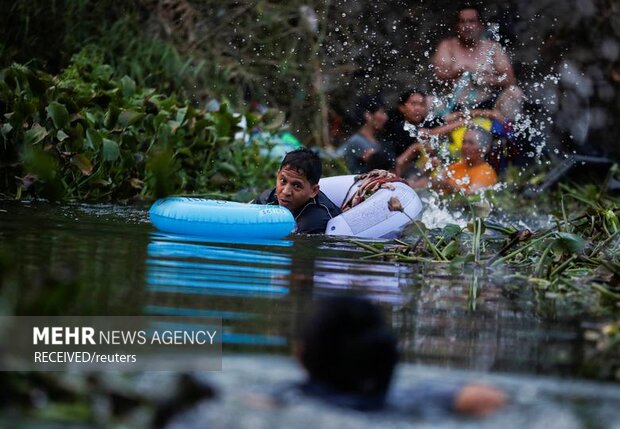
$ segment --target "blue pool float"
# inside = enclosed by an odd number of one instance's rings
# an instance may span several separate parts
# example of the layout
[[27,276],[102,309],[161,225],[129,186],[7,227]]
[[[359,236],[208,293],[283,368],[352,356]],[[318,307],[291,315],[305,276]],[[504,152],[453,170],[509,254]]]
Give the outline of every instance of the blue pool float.
[[259,238],[264,239],[278,239],[286,236],[292,232],[295,226],[294,218],[289,210],[282,206],[248,204],[199,198],[185,197],[168,197],[155,202],[151,208],[149,213],[151,221],[156,228],[165,232],[189,235],[205,236],[214,238],[239,239]]

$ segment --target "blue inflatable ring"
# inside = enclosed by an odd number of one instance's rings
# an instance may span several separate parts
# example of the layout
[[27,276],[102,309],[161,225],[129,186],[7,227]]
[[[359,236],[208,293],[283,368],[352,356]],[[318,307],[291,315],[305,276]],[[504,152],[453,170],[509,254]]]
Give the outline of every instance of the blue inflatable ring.
[[279,239],[291,233],[295,226],[294,218],[289,210],[280,206],[247,204],[198,198],[180,197],[169,197],[155,202],[151,208],[149,213],[151,221],[156,228],[162,231],[179,234],[204,236],[229,239],[244,238]]

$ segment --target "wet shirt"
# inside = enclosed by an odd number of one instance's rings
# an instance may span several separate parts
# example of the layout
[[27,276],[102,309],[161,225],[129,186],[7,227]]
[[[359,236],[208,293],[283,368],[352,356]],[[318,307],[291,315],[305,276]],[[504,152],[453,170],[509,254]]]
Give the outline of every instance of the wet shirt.
[[366,164],[363,159],[363,156],[366,151],[370,149],[374,151],[379,149],[381,147],[376,143],[371,141],[361,134],[356,133],[347,140],[342,147],[339,148],[339,154],[344,157],[345,162],[349,170],[353,174],[357,174],[364,173],[368,171]]
[[495,185],[497,182],[497,176],[491,165],[485,162],[470,168],[465,161],[459,161],[449,166],[447,170],[447,176],[449,181],[457,188],[469,193]]
[[[330,219],[341,214],[341,210],[320,191],[317,196],[309,200],[304,206],[292,213],[295,219],[296,227],[295,232],[306,234],[324,234],[326,229],[327,224]],[[264,191],[259,197],[255,199],[254,204],[260,204],[277,205],[278,203],[275,189]]]

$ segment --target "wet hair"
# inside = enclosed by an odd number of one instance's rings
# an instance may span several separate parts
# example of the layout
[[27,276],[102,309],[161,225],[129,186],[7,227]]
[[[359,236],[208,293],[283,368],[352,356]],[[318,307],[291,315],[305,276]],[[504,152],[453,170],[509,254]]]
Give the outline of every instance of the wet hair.
[[304,175],[309,182],[313,185],[318,183],[322,174],[322,164],[318,155],[309,149],[305,148],[300,148],[287,153],[280,166],[280,170],[286,167],[287,168],[292,169]]
[[410,88],[401,93],[398,98],[398,105],[401,106],[407,103],[408,100],[412,95],[419,94],[425,97],[425,93],[414,88]]
[[321,383],[337,391],[379,397],[383,397],[388,390],[394,368],[398,360],[396,340],[384,323],[380,309],[365,299],[349,296],[338,296],[318,299],[302,333],[303,348],[301,360],[312,381]]
[[365,122],[365,113],[368,112],[372,114],[376,112],[385,107],[383,100],[377,96],[373,96],[367,95],[360,98],[357,103],[354,110],[354,121],[356,126],[361,127]]

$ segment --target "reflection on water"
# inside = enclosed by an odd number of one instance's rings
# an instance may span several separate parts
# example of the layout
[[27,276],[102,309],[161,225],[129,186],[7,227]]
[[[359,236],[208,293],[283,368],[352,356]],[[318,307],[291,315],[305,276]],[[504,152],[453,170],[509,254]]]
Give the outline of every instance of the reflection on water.
[[283,335],[267,335],[255,330],[261,323],[260,306],[289,294],[288,281],[290,274],[291,258],[266,249],[293,246],[291,241],[269,241],[265,240],[237,243],[232,247],[225,243],[212,243],[200,238],[158,233],[152,234],[147,253],[146,287],[147,295],[144,311],[148,314],[221,318],[223,322],[222,340],[224,344],[267,346],[284,346],[288,343]]
[[521,292],[516,297],[493,282],[493,273],[482,269],[449,268],[435,264],[396,264],[391,262],[362,260],[360,250],[343,239],[297,236],[290,240],[229,243],[158,233],[145,221],[145,209],[111,209],[107,207],[76,205],[62,206],[3,202],[0,212],[0,307],[3,312],[21,314],[179,315],[222,318],[225,351],[289,353],[296,333],[310,302],[318,295],[347,292],[367,296],[382,306],[399,338],[403,359],[410,362],[488,371],[515,371],[527,373],[586,374],[587,358],[593,346],[583,342],[583,321],[542,319],[530,295]]
[[407,300],[408,296],[402,290],[398,271],[390,264],[372,264],[362,261],[354,261],[343,258],[316,258],[314,265],[314,274],[313,278],[314,290],[317,295],[330,293],[345,292],[357,292],[375,301],[394,304],[399,304]]

